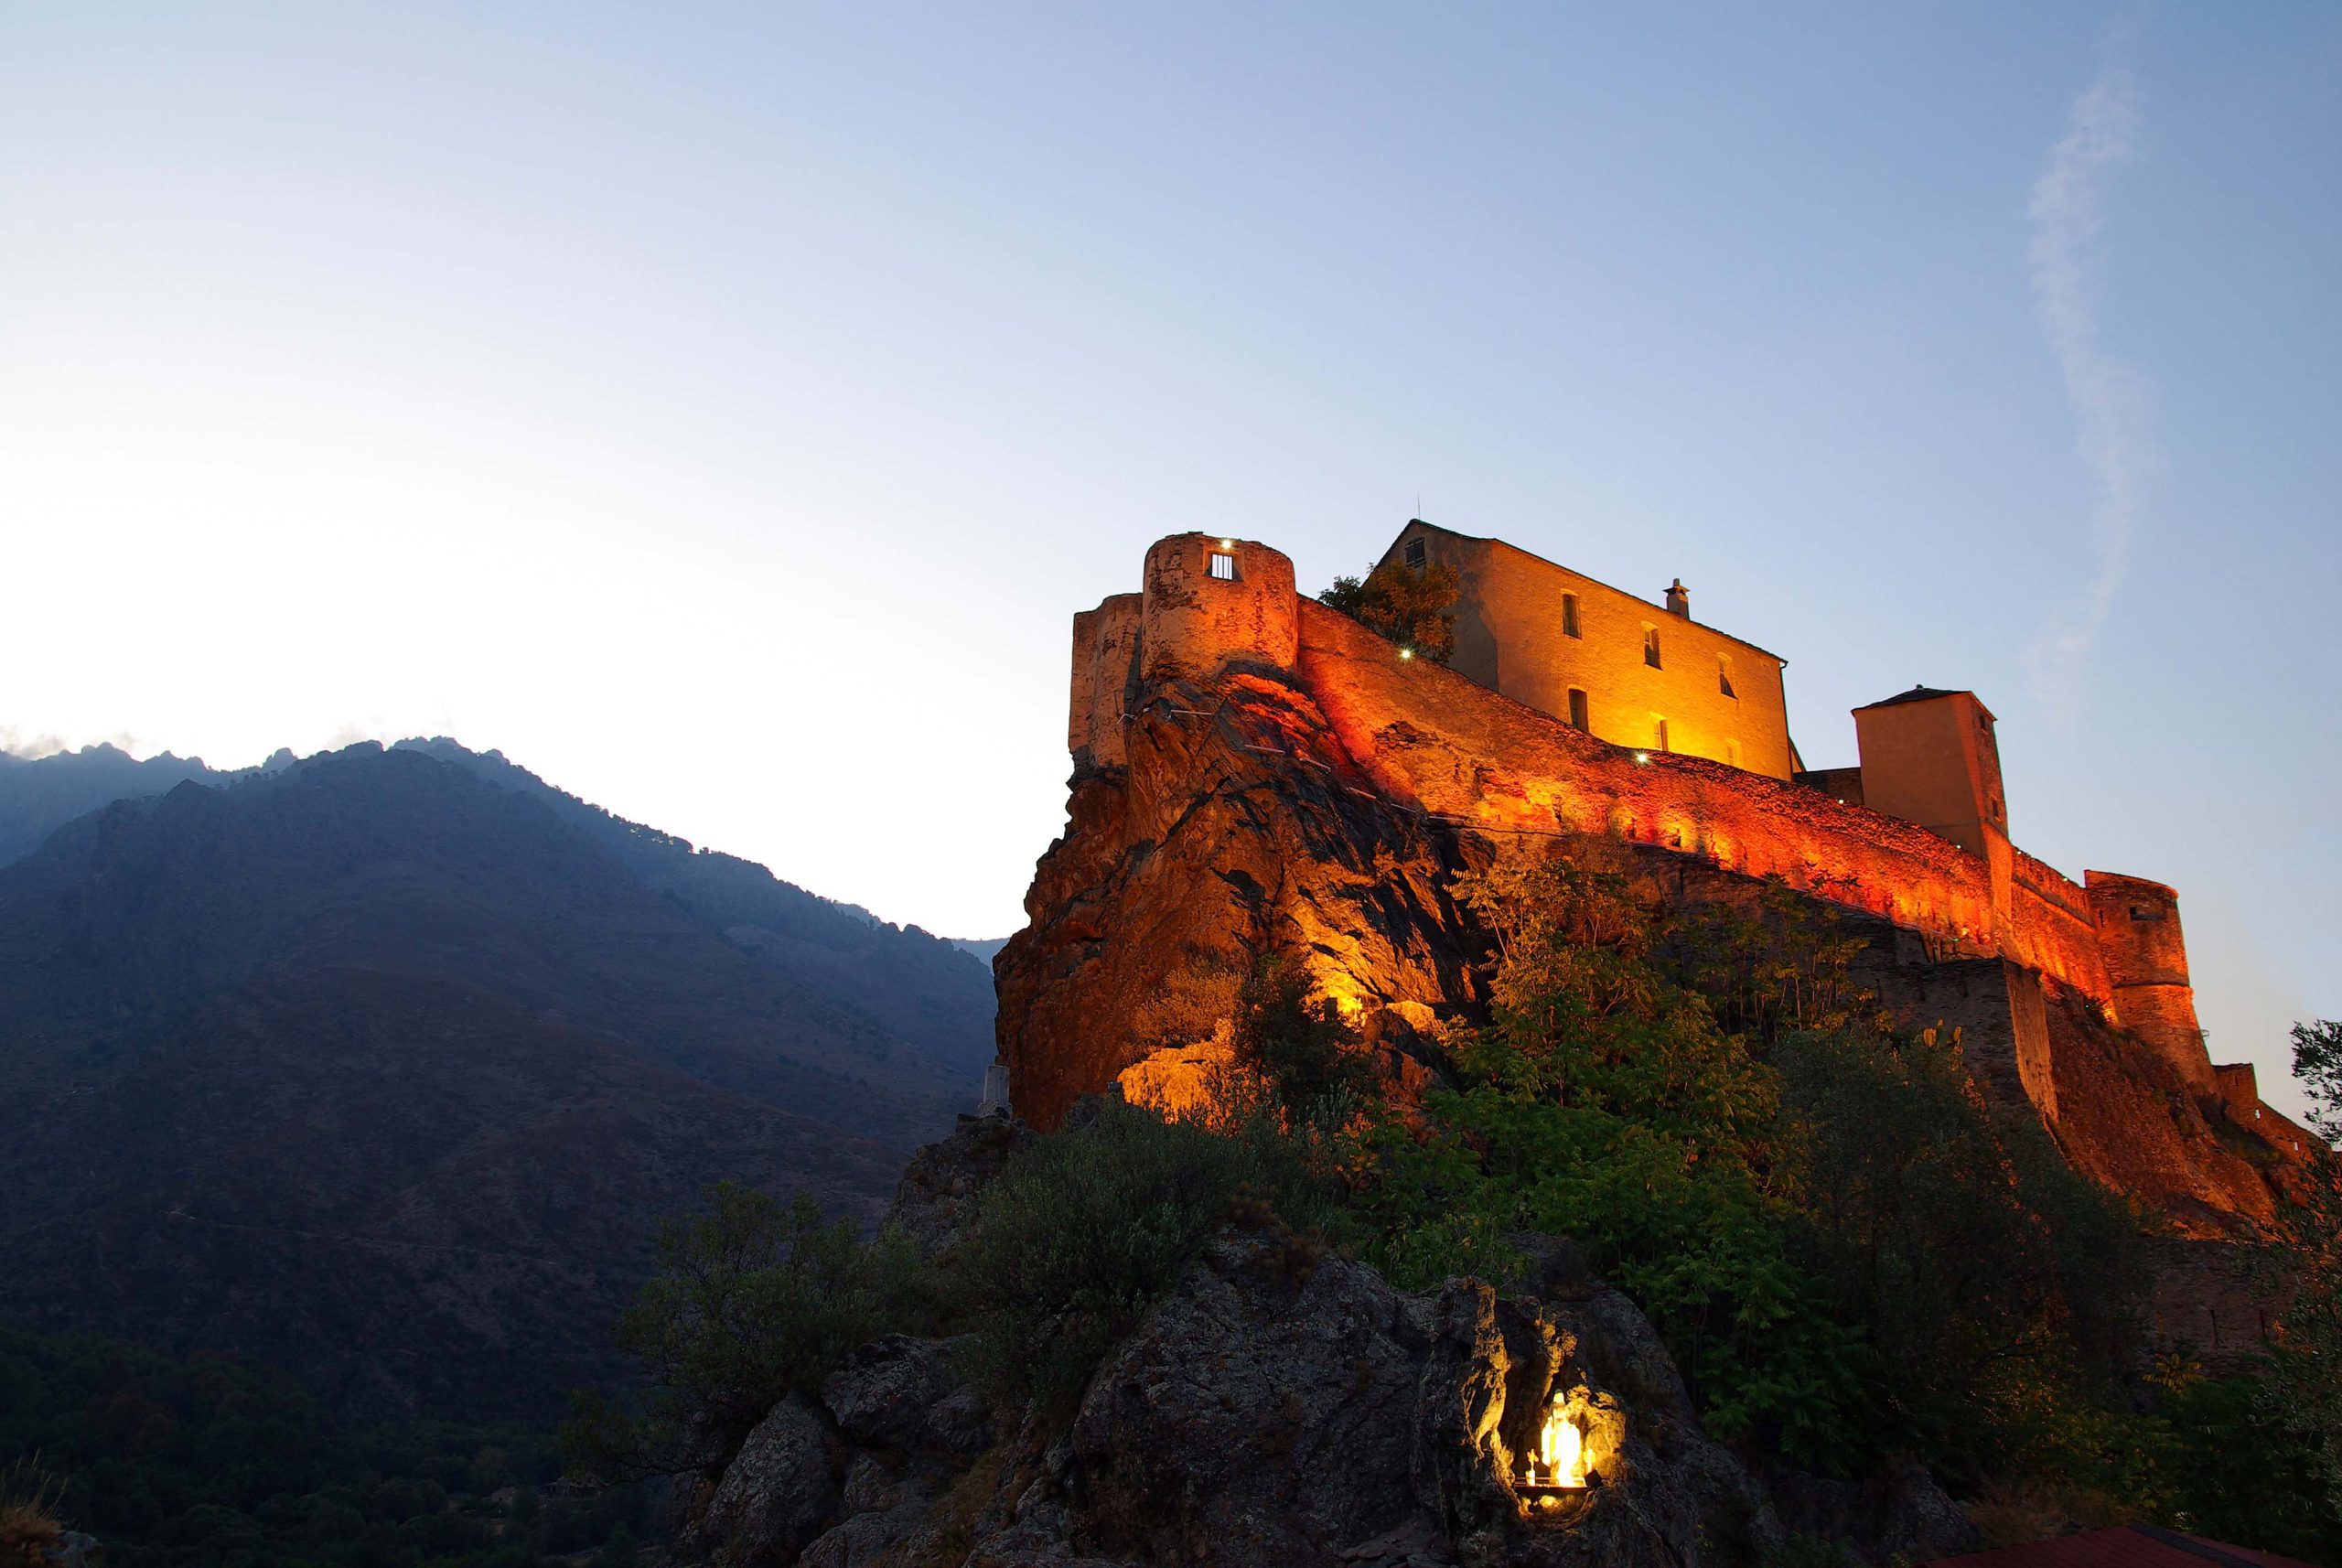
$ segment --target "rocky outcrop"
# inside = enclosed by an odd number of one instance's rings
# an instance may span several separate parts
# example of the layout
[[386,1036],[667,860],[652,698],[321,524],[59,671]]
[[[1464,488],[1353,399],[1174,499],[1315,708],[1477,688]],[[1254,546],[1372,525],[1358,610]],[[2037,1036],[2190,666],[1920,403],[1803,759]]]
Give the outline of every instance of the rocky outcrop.
[[[1275,1228],[1229,1230],[1104,1360],[1069,1418],[994,1408],[972,1375],[969,1342],[891,1336],[861,1348],[813,1397],[791,1396],[759,1427],[676,1544],[677,1563],[756,1568],[782,1564],[1128,1565],[1213,1563],[1306,1568],[1494,1568],[1498,1564],[1605,1564],[1676,1568],[1760,1563],[1785,1537],[1774,1498],[1733,1454],[1706,1437],[1659,1337],[1627,1299],[1584,1275],[1564,1242],[1515,1238],[1542,1266],[1532,1287],[1511,1296],[1468,1279],[1426,1293],[1400,1293],[1365,1264],[1316,1253]],[[1856,1545],[1874,1538],[1916,1558],[1962,1549],[1973,1538],[1923,1472],[1873,1487],[1798,1496],[1803,1518],[1839,1509]],[[1525,1487],[1522,1465],[1557,1408],[1584,1436],[1585,1485],[1568,1489]],[[924,1153],[915,1200],[937,1189],[943,1167],[993,1161],[1005,1127],[970,1120],[950,1142]]]
[[1263,955],[1283,954],[1304,965],[1323,993],[1404,1022],[1471,1002],[1486,943],[1446,891],[1456,873],[1488,858],[1478,844],[1382,798],[1304,692],[1267,676],[1242,674],[1209,686],[1175,680],[1151,685],[1124,726],[1123,764],[1085,768],[1073,779],[1068,831],[1043,857],[1026,901],[1029,922],[995,960],[1001,1041],[1017,1113],[1039,1127],[1054,1126],[1081,1094],[1099,1091],[1154,1052],[1208,1041],[1230,1014],[1237,986]]

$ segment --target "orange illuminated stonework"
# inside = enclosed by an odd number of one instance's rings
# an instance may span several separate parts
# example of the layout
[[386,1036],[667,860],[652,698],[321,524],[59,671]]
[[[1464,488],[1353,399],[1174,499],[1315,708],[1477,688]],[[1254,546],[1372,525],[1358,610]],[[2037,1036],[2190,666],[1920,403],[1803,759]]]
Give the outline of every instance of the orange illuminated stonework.
[[[1258,542],[1176,534],[1147,551],[1142,589],[1075,617],[1068,742],[1076,765],[1071,828],[1044,860],[1028,902],[1034,923],[1001,956],[1001,1036],[1017,1110],[1048,1125],[1080,1095],[1112,1086],[1165,1104],[1194,1099],[1216,1065],[1211,1041],[1249,951],[1286,951],[1354,1015],[1409,1020],[1452,1015],[1471,1002],[1472,936],[1443,892],[1454,869],[1571,840],[1608,843],[1713,877],[1773,878],[1879,923],[1910,1009],[1964,1022],[1979,1077],[2031,1101],[2106,1179],[2170,1205],[2260,1214],[2267,1189],[2245,1169],[2204,1176],[2228,1155],[2173,1152],[2140,1110],[2174,1092],[2286,1155],[2315,1144],[2258,1101],[2248,1069],[2213,1067],[2197,1026],[2175,896],[2161,884],[2092,870],[2078,884],[2011,843],[1992,714],[1970,693],[1918,688],[1856,712],[1861,767],[1808,772],[1789,743],[1778,658],[1692,620],[1680,590],[1652,605],[1505,546],[1416,525],[1399,535],[1392,556],[1447,560],[1462,579],[1456,669],[1416,659],[1352,619],[1297,593],[1290,560]],[[1670,719],[1664,748],[1634,726],[1653,714]]]

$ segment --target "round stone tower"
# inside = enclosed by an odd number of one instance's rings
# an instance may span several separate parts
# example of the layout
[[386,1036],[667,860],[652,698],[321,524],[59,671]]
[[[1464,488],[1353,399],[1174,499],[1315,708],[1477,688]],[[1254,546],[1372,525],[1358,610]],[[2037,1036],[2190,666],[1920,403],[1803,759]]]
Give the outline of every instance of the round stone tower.
[[2199,1092],[2213,1092],[2215,1079],[2193,1004],[2192,989],[2175,890],[2144,879],[2086,870],[2084,881],[2119,1023],[2153,1047]]
[[1146,553],[1140,639],[1143,677],[1206,680],[1231,667],[1250,664],[1284,671],[1293,667],[1297,653],[1298,618],[1294,568],[1285,554],[1258,542],[1189,532],[1157,541]]

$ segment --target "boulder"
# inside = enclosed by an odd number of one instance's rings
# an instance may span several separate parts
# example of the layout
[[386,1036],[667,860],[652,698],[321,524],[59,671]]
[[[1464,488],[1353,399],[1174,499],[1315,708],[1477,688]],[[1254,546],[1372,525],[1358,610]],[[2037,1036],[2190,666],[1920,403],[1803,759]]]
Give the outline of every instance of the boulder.
[[800,1551],[824,1530],[837,1509],[842,1455],[822,1411],[803,1395],[792,1395],[783,1401],[755,1428],[723,1476],[704,1512],[678,1537],[675,1552],[678,1562],[704,1562],[724,1568],[779,1568],[798,1561]]

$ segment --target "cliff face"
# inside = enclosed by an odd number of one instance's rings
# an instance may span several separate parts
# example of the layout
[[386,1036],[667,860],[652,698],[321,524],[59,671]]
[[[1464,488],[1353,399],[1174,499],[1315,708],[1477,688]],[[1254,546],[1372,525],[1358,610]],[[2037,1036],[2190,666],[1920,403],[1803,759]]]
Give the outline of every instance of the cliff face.
[[2093,875],[2090,894],[2025,856],[1994,865],[1912,825],[1799,787],[1694,758],[1625,752],[1441,669],[1402,660],[1392,645],[1313,601],[1293,601],[1289,624],[1262,628],[1290,571],[1232,585],[1230,614],[1202,616],[1197,597],[1215,585],[1184,557],[1219,545],[1180,538],[1149,553],[1147,594],[1117,597],[1077,623],[1069,827],[1042,860],[1026,902],[1030,921],[996,959],[1000,1038],[1018,1114],[1048,1127],[1081,1095],[1109,1089],[1176,1104],[1195,1065],[1223,1047],[1236,984],[1263,955],[1296,962],[1386,1045],[1434,1015],[1477,1016],[1488,941],[1448,892],[1456,873],[1509,856],[1564,853],[1626,867],[1655,899],[1749,898],[1769,874],[1832,906],[1866,941],[1861,976],[1913,1026],[1959,1026],[1971,1068],[1991,1092],[2036,1108],[2075,1165],[2201,1237],[2232,1235],[2271,1217],[2287,1173],[2316,1143],[2260,1104],[2247,1079],[2181,1054],[2174,1042],[2117,1026],[2139,976],[2112,975],[2089,905],[2120,883],[2122,957],[2142,882]]
[[1069,831],[1042,859],[1026,902],[1030,921],[995,960],[1003,1045],[1019,1115],[1052,1127],[1080,1095],[1099,1090],[1155,1053],[1208,1042],[1230,1012],[1237,985],[1261,956],[1277,954],[1303,963],[1326,994],[1375,1007],[1393,1028],[1476,998],[1474,971],[1486,944],[1445,891],[1455,873],[1488,858],[1486,850],[1381,797],[1305,691],[1272,676],[1242,672],[1211,684],[1175,679],[1152,683],[1123,730],[1123,765],[1085,768],[1073,779]]

